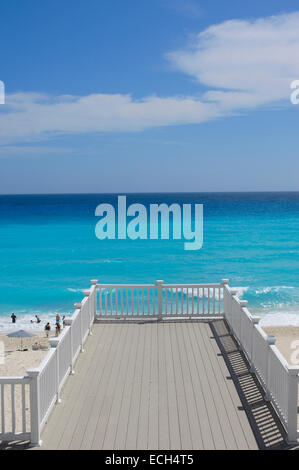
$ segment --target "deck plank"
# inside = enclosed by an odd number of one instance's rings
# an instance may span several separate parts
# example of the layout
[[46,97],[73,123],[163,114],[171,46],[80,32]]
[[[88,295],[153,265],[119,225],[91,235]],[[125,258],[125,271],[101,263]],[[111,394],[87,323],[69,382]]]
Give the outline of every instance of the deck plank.
[[[116,392],[119,388],[123,388],[125,381],[125,371],[128,361],[128,356],[131,345],[131,342],[133,338],[133,331],[129,325],[119,325],[122,330],[121,338],[114,354],[114,360],[111,368],[109,368],[109,376],[103,388],[97,391],[97,402],[102,404],[98,413],[95,409],[95,414],[98,417],[96,426],[93,437],[93,441],[91,447],[92,450],[101,449],[103,445],[108,424],[113,403]],[[113,442],[110,443],[113,447]]]
[[142,327],[143,328],[139,328],[139,345],[136,356],[136,360],[135,373],[134,377],[130,403],[130,409],[128,421],[128,426],[127,430],[126,439],[125,449],[131,450],[135,450],[137,448],[138,430],[139,414],[141,394],[142,378],[144,360],[145,350],[145,340],[146,328]]
[[140,405],[139,410],[138,429],[137,444],[137,449],[148,449],[148,425],[149,407],[150,385],[151,348],[151,343],[152,325],[148,324],[145,324],[144,327],[146,329],[145,342],[144,358],[142,379],[141,386]]
[[211,341],[209,335],[211,336],[211,332],[207,330],[205,323],[201,328],[196,328],[198,348],[200,348],[205,368],[208,373],[210,388],[212,392],[212,396],[215,404],[215,408],[217,412],[219,422],[222,432],[226,447],[229,450],[235,449],[237,445],[230,420],[230,416],[226,408],[226,404],[223,399],[221,391],[224,385],[223,377],[218,374],[216,374],[211,362],[211,356],[214,356],[211,345]]
[[175,376],[172,357],[171,344],[169,324],[165,324],[164,329],[164,342],[165,350],[167,386],[168,404],[169,427],[170,445],[170,450],[178,449],[182,449],[181,442],[181,436],[179,418],[177,402],[177,396],[175,386]]
[[216,409],[216,405],[210,383],[210,377],[211,371],[205,368],[204,359],[202,355],[202,350],[199,346],[197,339],[197,335],[195,329],[196,325],[187,324],[188,333],[190,342],[193,350],[194,359],[195,363],[194,374],[197,374],[200,382],[202,386],[203,394],[205,398],[205,402],[207,409],[214,443],[215,449],[220,450],[226,449],[225,441],[219,421],[219,417]]
[[158,403],[159,407],[158,412],[159,428],[158,432],[159,440],[159,450],[169,450],[170,448],[169,422],[168,405],[167,373],[166,355],[164,339],[165,331],[165,325],[162,324],[157,328],[158,338]]
[[94,334],[87,340],[84,353],[79,356],[76,366],[76,375],[69,378],[62,392],[62,403],[55,407],[42,435],[43,449],[158,449],[164,450],[193,449],[256,449],[257,444],[233,381],[229,379],[229,372],[208,323],[200,322],[148,322],[131,324],[114,322],[94,325]]
[[[225,362],[222,354],[219,354],[219,350],[215,338],[210,342],[215,354],[210,354],[210,360],[213,368],[216,375],[224,380],[223,384],[220,388],[221,395],[229,416],[232,423],[232,427],[237,445],[239,450],[245,450],[257,448],[256,440],[255,440],[248,421],[246,418],[246,413],[242,406],[242,404],[235,387],[231,377],[226,375],[226,371]],[[208,335],[212,334],[209,324],[206,325]]]
[[[88,337],[88,350],[84,352],[84,356],[80,354],[75,367],[75,375],[69,377],[62,392],[62,402],[59,406],[59,412],[57,411],[51,415],[46,426],[43,434],[43,438],[49,447],[53,449],[58,449],[61,442],[65,447],[64,434],[69,424],[69,420],[73,415],[75,404],[80,404],[85,395],[85,387],[90,379],[90,370],[85,366],[88,359],[87,354],[91,357],[101,355],[108,349],[111,342],[116,331],[106,327],[109,325],[104,325],[101,329],[96,330],[96,336]],[[73,424],[77,426],[77,419]],[[78,412],[77,406],[75,411]],[[96,363],[92,366],[96,367]]]
[[[132,330],[133,336],[131,339],[131,346],[128,360],[128,364],[125,377],[124,378],[124,386],[122,396],[118,399],[120,404],[118,420],[114,419],[112,414],[110,418],[111,425],[115,424],[115,437],[113,447],[115,449],[125,449],[130,410],[131,408],[131,401],[134,381],[135,379],[135,372],[137,360],[137,354],[139,343],[140,333],[140,329],[137,324],[134,332]],[[109,449],[113,440],[112,435],[110,439],[107,431],[104,448]]]

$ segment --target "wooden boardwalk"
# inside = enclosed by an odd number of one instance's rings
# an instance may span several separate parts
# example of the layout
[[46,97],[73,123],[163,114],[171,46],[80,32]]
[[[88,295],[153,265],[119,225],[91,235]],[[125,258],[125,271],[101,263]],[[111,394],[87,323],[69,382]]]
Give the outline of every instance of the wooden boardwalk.
[[205,449],[254,449],[284,445],[283,433],[269,404],[264,401],[262,392],[254,377],[246,368],[246,362],[229,333],[223,320],[206,322],[94,323],[93,332],[85,346],[85,352],[79,355],[74,376],[70,376],[61,394],[62,403],[56,406],[42,435],[43,444],[42,449],[150,449],[154,450]]

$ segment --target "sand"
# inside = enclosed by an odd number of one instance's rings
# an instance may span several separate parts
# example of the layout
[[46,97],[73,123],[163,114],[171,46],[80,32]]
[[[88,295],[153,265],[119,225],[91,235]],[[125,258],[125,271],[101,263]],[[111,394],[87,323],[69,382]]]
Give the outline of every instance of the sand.
[[263,327],[264,331],[268,334],[276,337],[276,346],[291,366],[292,365],[299,365],[299,326],[273,326],[269,327]]
[[[10,338],[4,334],[0,335],[0,377],[14,377],[12,376],[22,377],[27,375],[27,369],[33,367],[37,367],[47,353],[50,347],[48,339],[43,332],[31,331],[36,336],[29,338],[22,338],[22,345],[23,349],[28,349],[27,351],[21,350],[21,338]],[[11,386],[6,384],[4,387],[4,395],[3,393],[5,416],[5,432],[12,432],[11,395]],[[23,431],[22,424],[22,392],[21,385],[14,385],[16,427],[15,431],[19,433]],[[25,403],[26,427],[26,432],[30,431],[30,410],[29,385],[25,385]],[[33,350],[32,347],[36,342],[46,349]],[[0,429],[2,426],[2,420],[0,414]],[[3,356],[3,348],[5,352]]]
[[[27,375],[26,371],[29,368],[38,366],[50,347],[49,341],[45,336],[45,332],[31,332],[36,336],[29,338],[22,338],[22,343],[23,349],[28,349],[28,351],[20,351],[21,343],[21,338],[10,338],[6,335],[0,335],[0,342],[2,342],[2,346],[1,350],[3,351],[3,343],[4,345],[4,359],[2,354],[0,357],[0,376],[22,376]],[[46,349],[33,350],[32,347],[36,342]]]

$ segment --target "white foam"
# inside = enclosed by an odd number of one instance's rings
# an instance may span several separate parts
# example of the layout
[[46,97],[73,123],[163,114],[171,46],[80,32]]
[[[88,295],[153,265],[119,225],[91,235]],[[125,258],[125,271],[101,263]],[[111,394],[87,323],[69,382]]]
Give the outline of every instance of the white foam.
[[261,314],[261,320],[260,322],[261,326],[299,326],[299,310],[294,310],[296,311],[282,312],[277,312]]
[[279,291],[284,290],[291,289],[295,289],[295,287],[291,286],[268,286],[263,288],[255,290],[255,293],[259,295],[262,294],[266,294],[272,292],[278,293]]
[[[41,332],[43,331],[46,323],[49,322],[53,327],[55,326],[56,314],[59,313],[60,317],[64,316],[69,316],[73,313],[53,312],[49,312],[40,314],[39,312],[35,312],[28,314],[22,314],[15,312],[17,318],[16,323],[13,324],[11,321],[10,315],[4,316],[0,316],[0,335],[23,329],[32,331]],[[35,315],[38,315],[41,321],[42,322],[38,323],[36,321]]]

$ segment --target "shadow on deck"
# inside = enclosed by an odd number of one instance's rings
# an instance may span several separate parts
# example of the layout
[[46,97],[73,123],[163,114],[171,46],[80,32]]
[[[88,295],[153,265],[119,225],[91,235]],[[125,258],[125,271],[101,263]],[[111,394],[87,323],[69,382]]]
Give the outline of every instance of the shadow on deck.
[[250,372],[250,366],[244,354],[238,347],[236,340],[229,331],[226,321],[220,320],[210,322],[210,326],[212,334],[217,343],[235,386],[260,449],[267,450],[299,449],[299,445],[288,445],[286,441],[286,433],[277,415],[270,402],[265,400],[265,393],[255,374]]

